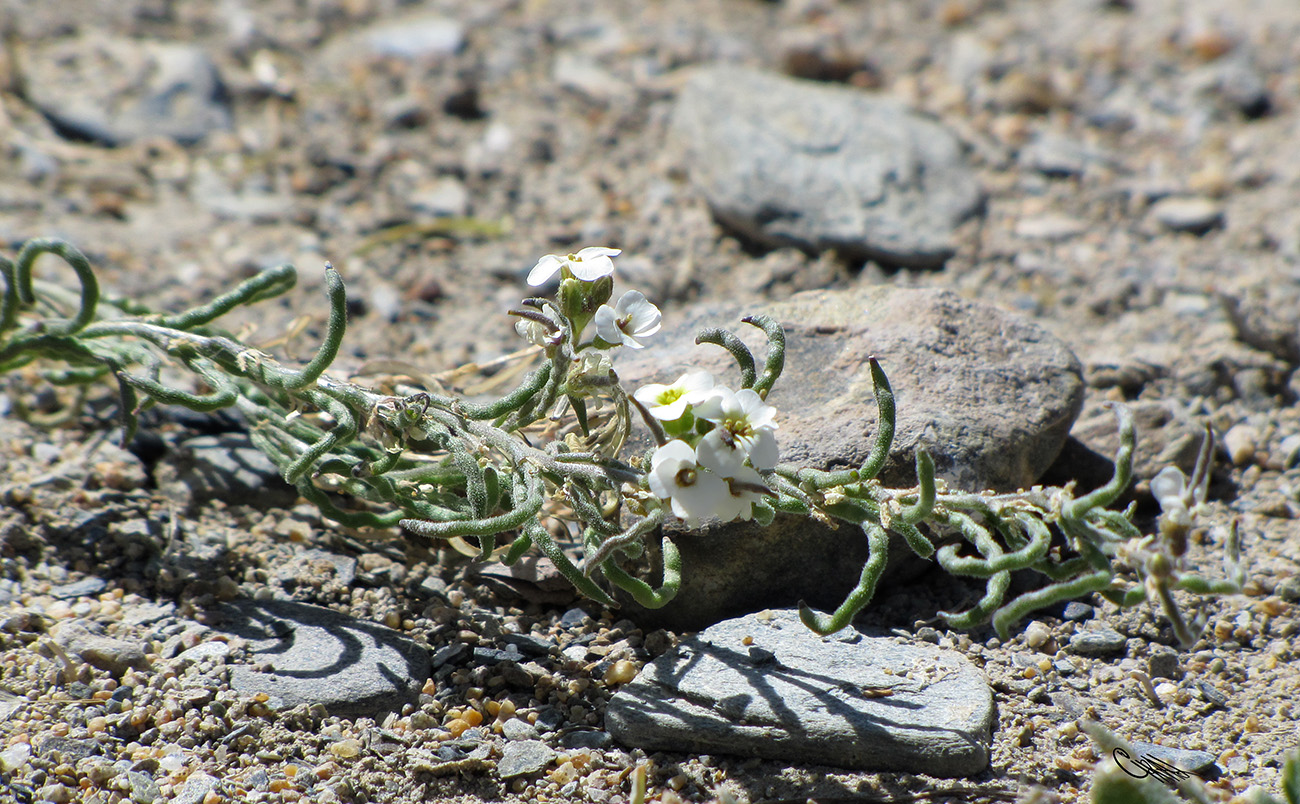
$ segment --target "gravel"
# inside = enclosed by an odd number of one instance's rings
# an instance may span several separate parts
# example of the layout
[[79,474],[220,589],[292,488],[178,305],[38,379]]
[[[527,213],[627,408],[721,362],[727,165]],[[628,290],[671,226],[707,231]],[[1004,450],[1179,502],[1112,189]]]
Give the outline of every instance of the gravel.
[[[235,315],[225,324],[289,363],[309,358],[322,325],[321,265],[339,265],[355,303],[338,371],[347,375],[373,360],[398,359],[434,373],[517,349],[505,315],[538,255],[595,244],[624,248],[621,276],[670,312],[729,304],[760,312],[802,291],[868,293],[879,287],[936,288],[1023,317],[1069,346],[1083,367],[1082,414],[1043,482],[1099,483],[1115,445],[1111,401],[1131,403],[1142,427],[1133,497],[1143,527],[1155,511],[1146,484],[1166,464],[1190,468],[1204,424],[1234,436],[1233,459],[1216,461],[1210,502],[1188,544],[1188,561],[1209,578],[1221,578],[1223,533],[1238,521],[1250,580],[1244,592],[1200,605],[1207,630],[1187,649],[1149,607],[1122,612],[1098,596],[1036,615],[1009,638],[945,631],[933,614],[970,605],[979,589],[937,572],[880,591],[858,628],[962,654],[988,679],[996,703],[988,772],[952,781],[910,771],[871,773],[712,752],[631,749],[608,741],[606,707],[628,676],[690,637],[583,604],[535,579],[484,577],[453,551],[412,551],[388,534],[358,534],[328,525],[253,457],[237,420],[147,411],[140,440],[118,447],[113,391],[94,392],[78,418],[51,430],[20,421],[17,400],[56,407],[57,395],[26,396],[34,375],[0,399],[0,786],[20,801],[310,802],[628,802],[637,767],[660,804],[894,797],[1006,800],[1038,787],[1066,802],[1086,801],[1098,754],[1077,721],[1097,718],[1130,740],[1203,753],[1221,802],[1256,784],[1277,793],[1282,754],[1293,746],[1300,502],[1299,330],[1300,173],[1290,155],[1300,107],[1291,42],[1300,41],[1300,6],[1260,1],[1232,16],[1215,0],[1169,3],[656,2],[428,3],[408,17],[375,0],[317,3],[35,3],[10,21],[18,47],[0,70],[0,251],[38,235],[65,235],[90,254],[105,293],[173,311],[213,298],[249,272],[290,261],[302,272],[288,297]],[[956,144],[949,156],[984,198],[974,215],[924,215],[933,199],[916,196],[920,248],[836,252],[828,239],[774,249],[718,222],[690,161],[667,146],[688,70],[719,64],[840,81],[834,94],[888,102]],[[248,639],[217,630],[221,604],[305,604],[402,637],[433,659],[410,699],[357,715],[234,688],[232,678],[275,664]],[[505,748],[534,740],[556,753],[540,770],[503,780]],[[364,37],[378,31],[401,43],[419,18],[440,18],[414,47],[376,53]],[[63,627],[115,642],[110,661],[59,644]],[[1075,654],[1069,646],[1096,622],[1111,630],[1104,654]],[[71,281],[53,262],[40,262],[37,280]],[[489,665],[474,656],[513,647],[519,656]],[[915,389],[895,382],[904,413]]]

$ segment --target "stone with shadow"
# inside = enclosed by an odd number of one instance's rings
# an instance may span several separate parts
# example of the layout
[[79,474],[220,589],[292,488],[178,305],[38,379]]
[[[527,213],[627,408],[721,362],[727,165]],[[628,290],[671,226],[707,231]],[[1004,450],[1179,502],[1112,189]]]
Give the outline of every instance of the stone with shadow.
[[745,756],[864,770],[891,770],[950,777],[978,774],[988,766],[994,710],[992,694],[984,675],[962,655],[925,644],[907,644],[895,638],[870,638],[850,628],[825,639],[805,628],[794,611],[784,610],[723,621],[683,641],[678,647],[647,665],[636,679],[614,695],[606,710],[606,728],[620,743],[641,749]]
[[[373,716],[400,709],[404,704],[415,702],[431,670],[427,650],[392,629],[316,606],[290,601],[258,601],[240,600],[221,607],[222,620],[213,628],[248,641],[254,665],[232,667],[230,682],[233,689],[245,694],[267,693],[284,709],[303,704],[322,704],[332,716]],[[269,667],[269,673],[254,669]]]
[[[739,376],[733,358],[718,346],[694,344],[699,328],[727,326],[747,343],[761,366],[767,347],[760,330],[738,322],[742,315],[761,311],[782,324],[786,335],[785,369],[767,400],[776,407],[782,462],[827,470],[861,466],[875,444],[878,416],[868,358],[876,355],[888,376],[897,401],[896,433],[881,480],[894,488],[915,484],[915,450],[924,445],[934,458],[938,476],[956,490],[1009,490],[1034,485],[1056,458],[1081,407],[1084,393],[1080,364],[1068,346],[1035,323],[944,290],[864,287],[799,293],[788,300],[744,308],[732,302],[664,314],[664,334],[649,348],[619,355],[616,367],[624,386],[632,390],[646,383],[670,383],[687,370],[704,369],[734,388]],[[683,581],[677,598],[659,610],[644,610],[626,599],[624,613],[644,626],[694,630],[731,616],[806,601],[817,608],[835,609],[857,582],[868,551],[862,530],[845,524],[834,530],[808,517],[779,516],[771,527],[748,522],[708,523],[694,530],[673,519],[664,527],[683,555]],[[886,576],[888,584],[904,580],[918,569],[906,544],[895,539]],[[653,444],[639,427],[625,454],[642,455]]]

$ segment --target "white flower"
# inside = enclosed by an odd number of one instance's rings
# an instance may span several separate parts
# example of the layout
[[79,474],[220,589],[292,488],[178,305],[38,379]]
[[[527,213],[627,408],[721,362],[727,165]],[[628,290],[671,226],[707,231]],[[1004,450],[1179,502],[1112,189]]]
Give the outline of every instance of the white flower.
[[748,458],[753,467],[762,470],[774,468],[780,456],[774,432],[778,426],[774,420],[776,408],[766,404],[753,389],[744,389],[737,393],[724,387],[714,389],[710,396],[696,405],[695,416],[716,423],[715,428],[707,433],[697,447],[698,461],[703,465],[727,477]]
[[661,499],[670,500],[673,513],[685,521],[689,527],[697,527],[704,518],[718,517],[728,521],[735,518],[738,507],[726,481],[698,465],[694,450],[685,441],[673,440],[659,447],[652,458],[652,466],[647,478],[651,491]]
[[522,320],[515,322],[516,332],[529,343],[539,346],[545,347],[557,345],[561,339],[561,333],[553,328],[548,328],[539,322],[530,320]]
[[649,302],[640,291],[630,290],[623,294],[613,309],[608,305],[601,305],[595,313],[594,320],[599,337],[608,343],[616,345],[623,344],[635,349],[640,349],[644,346],[639,339],[646,338],[658,332],[661,327],[661,312],[655,305]]
[[728,485],[730,494],[735,511],[729,519],[739,518],[747,521],[752,519],[752,505],[763,497],[762,489],[766,488],[764,481],[757,471],[747,466],[739,466],[731,475],[723,478]]
[[709,372],[701,370],[684,374],[670,385],[656,384],[648,384],[636,390],[633,395],[636,400],[646,407],[654,418],[664,421],[674,421],[682,417],[688,406],[704,399],[714,386],[715,380]]
[[1180,508],[1185,509],[1188,505],[1186,479],[1181,470],[1174,466],[1168,466],[1163,469],[1151,480],[1150,485],[1152,494],[1165,512]]
[[534,287],[545,284],[560,269],[566,267],[575,278],[588,282],[610,275],[613,271],[612,257],[619,255],[622,250],[603,247],[585,247],[575,254],[571,253],[564,257],[552,254],[542,257],[531,270],[527,278],[527,283]]

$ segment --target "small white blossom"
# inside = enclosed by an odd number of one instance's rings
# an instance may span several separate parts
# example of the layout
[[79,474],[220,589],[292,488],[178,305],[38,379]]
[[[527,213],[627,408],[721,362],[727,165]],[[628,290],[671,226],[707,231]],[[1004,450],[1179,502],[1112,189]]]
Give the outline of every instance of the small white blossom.
[[1174,466],[1166,466],[1150,482],[1151,493],[1162,508],[1162,519],[1172,525],[1180,527],[1190,527],[1192,523],[1192,509],[1204,501],[1196,488],[1188,488],[1188,482],[1181,470]]
[[755,468],[765,470],[774,468],[779,458],[779,451],[774,432],[778,426],[774,419],[775,407],[766,404],[753,389],[744,389],[737,393],[723,387],[714,389],[709,397],[699,403],[695,412],[696,416],[715,423],[716,427],[704,436],[697,448],[699,463],[727,477],[748,458]]
[[652,466],[647,478],[651,491],[661,499],[670,500],[673,513],[685,521],[689,527],[697,527],[703,519],[717,517],[728,521],[735,518],[737,506],[726,481],[698,465],[694,450],[685,441],[673,440],[659,447],[652,458]]
[[613,273],[612,257],[620,255],[621,250],[603,247],[585,247],[579,251],[563,257],[554,254],[542,257],[531,270],[527,278],[527,283],[534,287],[542,285],[563,268],[567,268],[574,277],[583,281],[590,282]]
[[608,305],[601,305],[595,313],[594,320],[598,336],[608,343],[616,345],[623,344],[635,349],[641,349],[644,345],[639,341],[658,332],[661,327],[661,312],[655,305],[649,302],[643,294],[635,290],[629,290],[623,294],[613,309]]
[[763,498],[762,489],[768,488],[757,471],[747,466],[739,466],[731,475],[724,478],[728,485],[732,503],[736,510],[729,519],[739,518],[747,521],[752,519],[752,512],[753,504]]
[[656,384],[648,384],[636,390],[632,396],[645,407],[654,418],[664,421],[675,421],[684,414],[688,406],[704,399],[714,387],[715,380],[709,372],[701,370],[684,374],[670,385]]
[[1188,503],[1187,486],[1187,481],[1181,470],[1174,466],[1167,466],[1158,473],[1150,482],[1151,492],[1164,511],[1168,512],[1172,509],[1179,508],[1186,508]]
[[562,338],[559,331],[545,326],[539,322],[528,320],[521,320],[514,323],[516,331],[526,342],[539,346],[545,347],[557,345]]

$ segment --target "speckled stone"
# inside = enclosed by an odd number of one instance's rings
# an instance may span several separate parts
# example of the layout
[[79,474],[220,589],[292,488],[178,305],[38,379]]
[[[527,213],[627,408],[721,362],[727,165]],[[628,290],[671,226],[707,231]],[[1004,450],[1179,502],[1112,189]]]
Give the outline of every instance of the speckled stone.
[[[959,653],[920,644],[902,644],[891,638],[862,638],[846,641],[844,632],[825,640],[805,628],[794,611],[780,611],[768,622],[751,615],[713,625],[645,667],[639,676],[613,696],[606,710],[606,727],[619,743],[648,750],[729,754],[867,770],[895,770],[944,776],[977,774],[989,765],[994,698],[983,674]],[[755,664],[745,639],[774,655],[774,660]]]
[[556,755],[555,750],[538,740],[511,741],[507,744],[497,765],[498,774],[503,779],[507,779],[537,773],[546,768],[554,759]]

